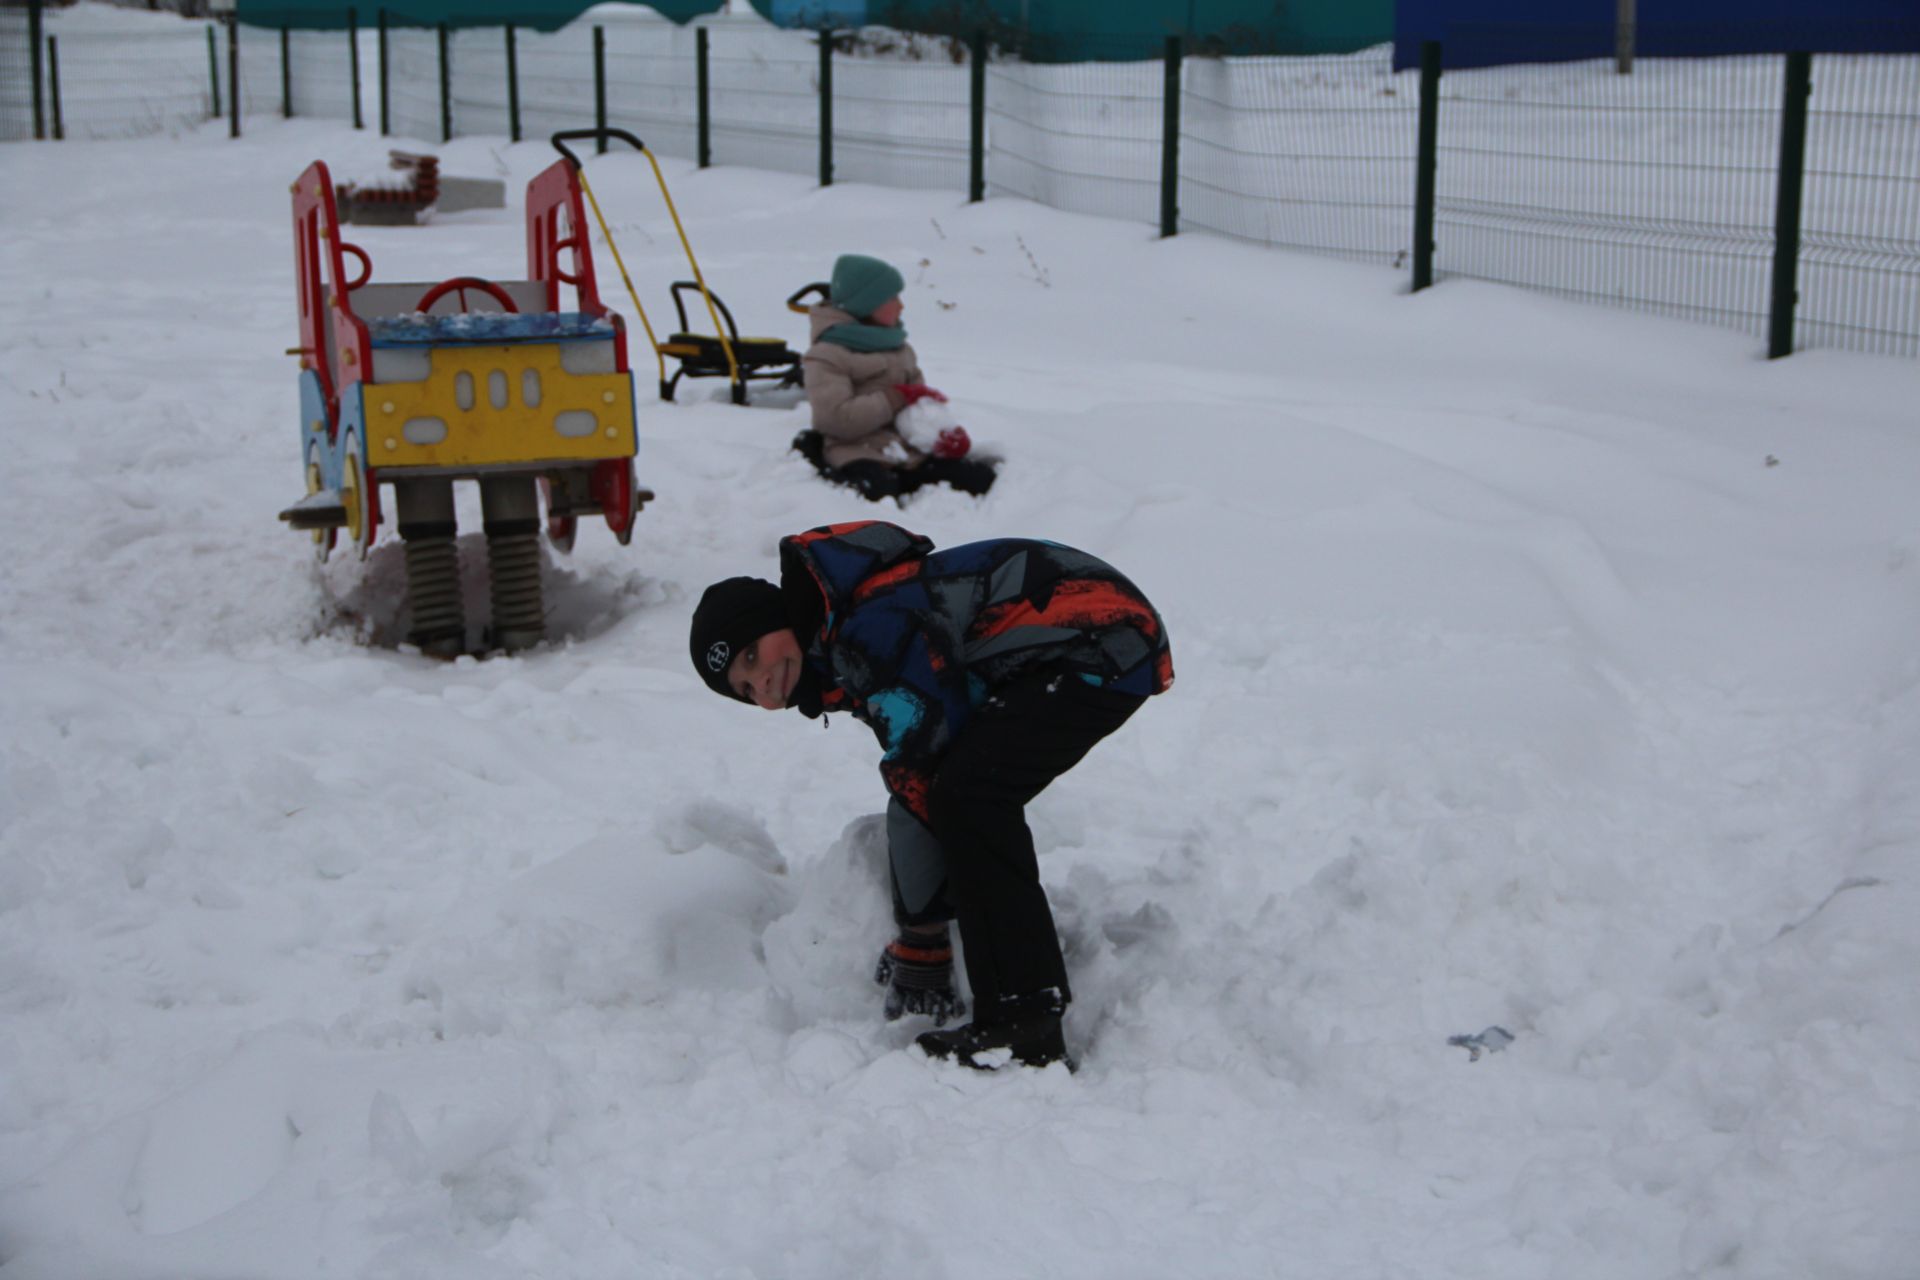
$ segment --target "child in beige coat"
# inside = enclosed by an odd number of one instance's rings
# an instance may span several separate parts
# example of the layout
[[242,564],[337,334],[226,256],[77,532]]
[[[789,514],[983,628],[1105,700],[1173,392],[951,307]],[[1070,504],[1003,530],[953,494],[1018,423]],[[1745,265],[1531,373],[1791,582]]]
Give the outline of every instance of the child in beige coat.
[[992,464],[967,456],[971,446],[964,429],[951,426],[923,445],[902,431],[902,414],[920,400],[945,403],[946,396],[926,385],[902,323],[904,279],[895,268],[877,258],[849,254],[836,259],[827,302],[811,308],[811,345],[804,357],[805,382],[812,411],[813,438],[797,441],[828,479],[854,487],[869,499],[900,498],[929,483],[946,483],[968,494],[984,494],[996,477]]

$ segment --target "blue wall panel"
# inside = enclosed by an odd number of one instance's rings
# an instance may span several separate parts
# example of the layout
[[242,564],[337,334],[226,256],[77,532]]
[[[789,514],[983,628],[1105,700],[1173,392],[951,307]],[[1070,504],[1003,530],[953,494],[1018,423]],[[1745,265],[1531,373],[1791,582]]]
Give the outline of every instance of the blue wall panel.
[[[1920,4],[1914,0],[1636,0],[1639,56],[1702,56],[1806,50],[1814,52],[1920,52]],[[1418,66],[1420,42],[1431,39],[1443,42],[1445,66],[1459,68],[1518,62],[1561,61],[1614,56],[1614,0],[1563,0],[1552,7],[1552,19],[1542,19],[1540,0],[1398,0],[1395,22],[1396,67]]]

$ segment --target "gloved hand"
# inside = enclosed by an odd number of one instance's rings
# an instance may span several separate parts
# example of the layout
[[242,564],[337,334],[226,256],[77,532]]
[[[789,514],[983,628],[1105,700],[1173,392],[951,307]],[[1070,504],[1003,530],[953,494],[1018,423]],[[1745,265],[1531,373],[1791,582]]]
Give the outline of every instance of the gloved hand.
[[947,403],[947,397],[935,388],[921,384],[895,384],[892,389],[901,395],[906,406],[910,406],[924,398],[930,398],[940,403]]
[[965,1013],[965,1003],[954,986],[952,947],[944,932],[933,938],[904,933],[882,950],[874,976],[876,984],[886,987],[883,1011],[887,1021],[893,1021],[908,1013],[929,1016],[937,1027]]
[[965,428],[957,425],[940,431],[931,451],[935,457],[946,459],[957,459],[966,456],[970,450],[971,444],[970,437]]

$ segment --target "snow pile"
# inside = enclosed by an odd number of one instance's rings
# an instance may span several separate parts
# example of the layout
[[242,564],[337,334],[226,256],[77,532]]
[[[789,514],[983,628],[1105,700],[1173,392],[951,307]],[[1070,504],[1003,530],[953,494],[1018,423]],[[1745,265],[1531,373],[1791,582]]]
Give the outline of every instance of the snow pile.
[[[850,250],[902,264],[923,368],[1008,461],[986,500],[933,491],[895,511],[821,484],[787,444],[807,416],[799,394],[684,384],[677,407],[642,402],[641,482],[657,492],[627,549],[593,525],[546,570],[553,642],[522,657],[434,665],[404,652],[398,545],[319,566],[273,515],[301,492],[286,184],[315,156],[348,173],[378,163],[388,141],[304,121],[162,141],[16,149],[5,188],[0,407],[14,427],[0,526],[0,1265],[8,1278],[1006,1275],[1845,1278],[1911,1275],[1920,1184],[1920,899],[1909,871],[1920,839],[1920,539],[1911,520],[1920,368],[1826,352],[1766,365],[1741,336],[1455,282],[1408,299],[1397,274],[1057,213],[662,161],[706,274],[750,331],[803,336],[780,300]],[[771,568],[781,533],[881,513],[948,544],[1001,533],[1051,537],[1101,553],[1139,582],[1168,618],[1180,680],[1031,810],[1078,995],[1068,1027],[1083,1068],[979,1079],[907,1050],[917,1025],[881,1023],[870,966],[886,934],[874,746],[864,730],[723,704],[686,669],[686,615],[706,582]],[[524,274],[516,205],[422,228],[353,227],[381,282]],[[642,299],[660,307],[685,265],[643,159],[589,162]],[[502,159],[518,192],[552,151],[473,138],[442,149],[454,172]],[[1499,1026],[1513,1042],[1474,1061],[1448,1039]],[[460,489],[468,575],[480,558],[478,495]]]

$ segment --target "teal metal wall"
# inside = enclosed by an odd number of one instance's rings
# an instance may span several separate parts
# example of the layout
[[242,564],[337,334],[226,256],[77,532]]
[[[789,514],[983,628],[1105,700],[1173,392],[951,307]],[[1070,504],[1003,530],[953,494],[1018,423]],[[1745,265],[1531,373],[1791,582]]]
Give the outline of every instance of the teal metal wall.
[[[239,21],[258,26],[306,29],[344,29],[349,8],[353,9],[362,28],[374,26],[383,7],[390,23],[398,25],[435,25],[443,22],[453,28],[511,25],[548,32],[567,25],[593,4],[595,0],[395,0],[385,4],[375,0],[277,0],[237,0]],[[723,0],[649,0],[650,6],[672,20],[682,23],[720,8]]]
[[962,35],[985,28],[999,45],[1023,50],[1037,61],[1158,58],[1169,36],[1181,36],[1191,52],[1235,55],[1346,52],[1392,41],[1395,0],[752,0],[755,10],[781,25],[850,27],[867,23],[945,35]]
[[[1190,52],[1236,55],[1344,52],[1392,41],[1395,0],[750,0],[757,12],[782,26],[851,28],[871,23],[933,34],[965,36],[985,29],[997,44],[1039,61],[1126,60],[1159,57],[1169,36],[1182,36]],[[383,6],[391,23],[464,27],[512,24],[539,31],[563,27],[592,5],[589,0],[413,0],[358,0],[352,6],[362,27],[374,25]],[[237,0],[240,20],[253,25],[313,29],[343,28],[350,5],[342,0]],[[653,9],[681,23],[721,8],[721,0],[649,0]]]

